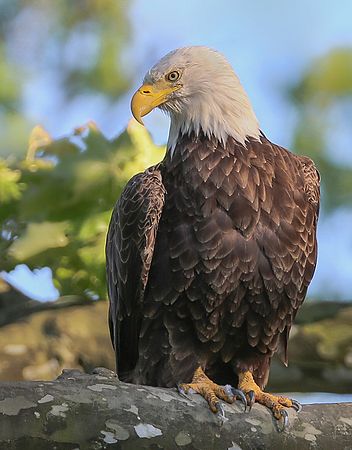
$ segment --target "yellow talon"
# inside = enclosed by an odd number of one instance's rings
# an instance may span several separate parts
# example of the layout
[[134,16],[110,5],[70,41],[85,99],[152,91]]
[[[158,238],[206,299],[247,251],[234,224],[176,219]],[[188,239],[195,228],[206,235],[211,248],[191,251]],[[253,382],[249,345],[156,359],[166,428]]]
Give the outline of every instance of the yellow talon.
[[210,408],[212,412],[217,413],[219,410],[219,399],[226,401],[228,403],[233,403],[234,400],[229,394],[224,387],[218,385],[208,378],[201,367],[198,367],[194,373],[191,383],[183,384],[179,384],[179,390],[186,393],[191,390],[199,394],[207,401]]
[[279,421],[284,420],[284,429],[287,424],[287,413],[285,409],[292,407],[299,411],[300,407],[299,403],[286,397],[282,396],[278,396],[271,394],[263,392],[261,388],[256,384],[250,371],[248,371],[239,373],[239,378],[238,389],[242,390],[247,396],[251,405],[255,402],[259,403],[265,406],[271,410],[275,418]]

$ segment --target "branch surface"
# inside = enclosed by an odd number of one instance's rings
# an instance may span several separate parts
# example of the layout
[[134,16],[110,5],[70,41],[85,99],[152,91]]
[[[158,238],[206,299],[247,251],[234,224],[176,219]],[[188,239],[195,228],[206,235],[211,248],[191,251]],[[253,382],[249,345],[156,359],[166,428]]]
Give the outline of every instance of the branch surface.
[[176,390],[126,384],[111,376],[112,372],[103,369],[92,375],[66,369],[59,378],[52,382],[4,382],[0,384],[0,449],[48,450],[53,448],[57,450],[114,449],[167,449],[231,450],[264,449],[276,450],[289,449],[352,449],[352,403],[305,405],[298,415],[292,408],[289,412],[290,427],[286,432],[279,433],[269,411],[260,405],[255,404],[250,412],[245,413],[240,402],[224,406],[228,420],[221,426],[216,416],[210,412],[204,400],[199,395],[190,395],[188,399],[179,395]]

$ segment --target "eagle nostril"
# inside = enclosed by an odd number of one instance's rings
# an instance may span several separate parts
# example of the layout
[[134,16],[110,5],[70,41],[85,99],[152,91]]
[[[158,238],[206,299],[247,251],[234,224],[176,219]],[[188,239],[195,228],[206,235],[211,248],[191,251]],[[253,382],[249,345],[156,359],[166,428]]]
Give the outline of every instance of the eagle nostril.
[[152,92],[149,90],[142,90],[142,93],[145,94],[149,94]]

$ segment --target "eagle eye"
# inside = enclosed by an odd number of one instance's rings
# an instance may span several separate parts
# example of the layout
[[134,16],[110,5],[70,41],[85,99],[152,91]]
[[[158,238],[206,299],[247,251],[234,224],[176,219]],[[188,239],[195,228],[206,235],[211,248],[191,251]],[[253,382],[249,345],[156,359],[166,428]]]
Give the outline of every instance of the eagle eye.
[[180,77],[180,73],[177,71],[171,71],[166,77],[168,81],[174,82],[178,80]]

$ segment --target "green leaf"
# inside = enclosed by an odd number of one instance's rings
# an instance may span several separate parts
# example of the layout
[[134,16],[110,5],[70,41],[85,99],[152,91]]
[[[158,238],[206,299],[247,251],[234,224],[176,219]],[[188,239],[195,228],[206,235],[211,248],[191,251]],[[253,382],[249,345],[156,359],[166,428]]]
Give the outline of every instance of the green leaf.
[[30,223],[21,237],[15,240],[9,249],[9,255],[19,261],[24,262],[28,259],[48,249],[59,248],[65,247],[70,242],[66,234],[69,228],[69,223],[65,221],[66,222],[52,222]]
[[33,128],[29,137],[29,140],[27,154],[27,160],[31,161],[34,160],[37,150],[42,148],[48,145],[53,141],[50,135],[41,125],[38,125]]
[[5,161],[0,159],[0,204],[7,203],[12,200],[16,200],[20,198],[23,187],[19,182],[21,176],[21,172],[18,170],[12,170],[6,165]]

